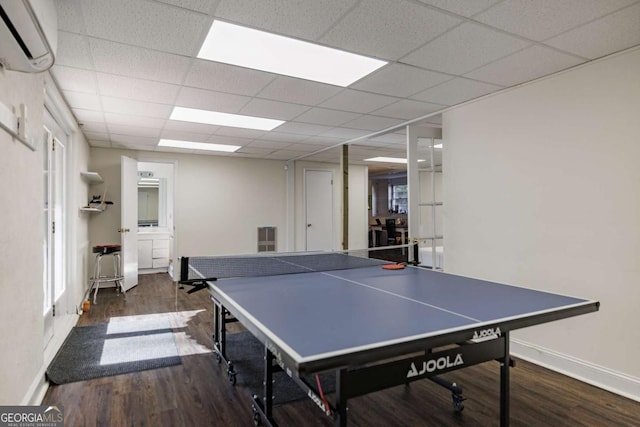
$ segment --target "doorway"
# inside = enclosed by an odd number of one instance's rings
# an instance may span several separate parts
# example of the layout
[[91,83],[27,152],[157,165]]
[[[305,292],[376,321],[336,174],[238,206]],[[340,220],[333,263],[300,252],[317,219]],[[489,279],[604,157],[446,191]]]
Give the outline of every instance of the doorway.
[[304,177],[305,185],[305,217],[306,239],[306,251],[327,251],[334,250],[335,233],[334,220],[333,170],[305,169]]

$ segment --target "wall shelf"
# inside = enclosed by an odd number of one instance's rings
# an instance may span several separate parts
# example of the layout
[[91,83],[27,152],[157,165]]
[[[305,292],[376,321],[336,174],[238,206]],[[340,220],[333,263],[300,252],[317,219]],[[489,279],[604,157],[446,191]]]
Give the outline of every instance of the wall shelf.
[[[85,212],[91,212],[98,213],[103,212],[106,208],[108,204],[112,204],[113,203],[102,199],[98,196],[93,198],[87,205],[80,208],[80,211]],[[96,172],[82,172],[80,173],[82,180],[91,185],[96,184],[103,183],[104,181],[100,174]],[[104,196],[106,196],[106,187],[105,192]]]
[[100,174],[95,172],[81,172],[81,176],[84,181],[90,184],[92,184],[103,183],[104,181]]

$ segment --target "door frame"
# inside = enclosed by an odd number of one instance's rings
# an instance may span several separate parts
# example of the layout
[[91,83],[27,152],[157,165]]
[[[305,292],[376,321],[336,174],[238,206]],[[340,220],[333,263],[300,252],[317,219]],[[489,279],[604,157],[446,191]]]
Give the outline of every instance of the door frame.
[[308,239],[307,226],[308,222],[307,209],[307,172],[329,172],[331,175],[331,231],[331,251],[335,250],[336,246],[336,215],[335,208],[336,204],[335,199],[335,170],[330,168],[323,168],[309,167],[303,169],[303,224],[302,224],[304,232],[305,251],[308,251]]

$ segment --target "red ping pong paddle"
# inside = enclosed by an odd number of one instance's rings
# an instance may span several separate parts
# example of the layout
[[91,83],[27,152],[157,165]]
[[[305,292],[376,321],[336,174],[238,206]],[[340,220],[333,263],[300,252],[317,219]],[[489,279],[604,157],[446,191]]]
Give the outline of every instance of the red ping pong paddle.
[[399,264],[388,264],[382,265],[382,268],[388,270],[400,270],[405,268],[405,265],[401,263],[397,263]]

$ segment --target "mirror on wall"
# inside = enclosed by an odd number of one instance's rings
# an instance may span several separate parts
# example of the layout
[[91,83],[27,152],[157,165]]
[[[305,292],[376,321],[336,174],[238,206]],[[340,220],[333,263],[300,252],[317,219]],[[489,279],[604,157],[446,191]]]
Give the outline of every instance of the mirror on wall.
[[163,204],[166,178],[147,178],[141,177],[138,182],[138,226],[143,228],[148,227],[166,227],[166,215],[163,215]]

